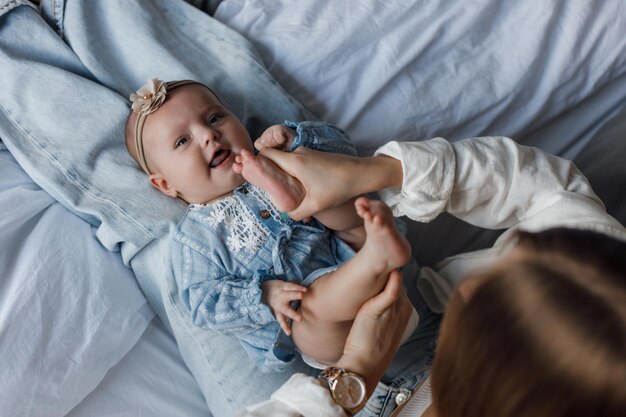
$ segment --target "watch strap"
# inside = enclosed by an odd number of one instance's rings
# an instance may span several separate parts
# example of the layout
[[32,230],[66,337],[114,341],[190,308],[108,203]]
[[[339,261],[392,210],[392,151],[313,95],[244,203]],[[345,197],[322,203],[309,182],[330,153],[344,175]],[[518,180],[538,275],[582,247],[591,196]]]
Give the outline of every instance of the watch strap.
[[328,383],[329,388],[333,389],[334,382],[342,375],[347,372],[343,368],[333,367],[332,366],[326,368],[320,373],[319,378],[323,380]]
[[[341,376],[345,374],[349,374],[359,378],[359,379],[363,380],[362,377],[352,372],[346,370],[342,368],[330,366],[326,368],[322,371],[318,377],[318,379],[326,383],[329,389],[334,400],[337,401],[335,394],[335,390],[336,384],[338,380]],[[337,402],[350,416],[353,416],[361,407],[366,400],[365,397],[362,403],[361,403],[355,408],[350,409],[341,404]]]

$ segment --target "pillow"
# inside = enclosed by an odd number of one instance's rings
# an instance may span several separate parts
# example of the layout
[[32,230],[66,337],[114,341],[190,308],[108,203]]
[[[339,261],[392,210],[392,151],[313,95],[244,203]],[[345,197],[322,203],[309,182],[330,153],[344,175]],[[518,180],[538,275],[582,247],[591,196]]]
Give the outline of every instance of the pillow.
[[128,268],[121,263],[119,253],[108,252],[94,239],[89,225],[69,212],[31,181],[0,142],[0,263],[0,402],[3,416],[31,415],[40,417],[65,415],[101,382],[106,374],[136,343],[154,315]]
[[62,20],[57,27],[72,49],[29,7],[18,7],[0,17],[0,73],[4,87],[0,91],[0,136],[20,164],[36,182],[56,199],[98,228],[98,237],[107,248],[114,249],[121,242],[129,243],[123,251],[126,261],[154,238],[167,234],[182,215],[186,205],[155,190],[127,153],[124,143],[124,125],[130,109],[129,94],[145,84],[148,78],[157,76],[163,80],[194,79],[210,85],[242,121],[255,139],[270,124],[305,118],[305,110],[279,87],[264,68],[260,59],[247,40],[194,7],[182,1],[129,2],[121,0],[91,2],[82,0],[65,4],[62,13],[48,7],[54,2],[43,2],[43,10],[54,12],[55,16],[46,16],[49,21]]

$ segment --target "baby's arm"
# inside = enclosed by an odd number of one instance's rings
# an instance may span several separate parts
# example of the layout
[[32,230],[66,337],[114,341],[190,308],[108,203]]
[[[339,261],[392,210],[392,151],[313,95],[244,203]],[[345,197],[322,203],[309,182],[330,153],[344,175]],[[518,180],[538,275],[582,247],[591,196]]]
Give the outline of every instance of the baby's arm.
[[262,302],[262,292],[258,279],[246,279],[232,275],[223,275],[192,284],[187,290],[189,307],[192,321],[195,326],[202,328],[210,328],[229,335],[242,336],[273,322],[274,318],[268,306]]
[[297,284],[281,280],[270,279],[261,272],[256,271],[252,277],[242,277],[231,274],[207,256],[193,249],[184,243],[175,240],[173,248],[176,282],[181,283],[189,283],[182,291],[184,304],[188,305],[192,320],[197,327],[214,329],[226,334],[241,336],[251,332],[272,322],[276,319],[287,335],[291,333],[288,317],[298,322],[302,320],[301,314],[290,306],[290,301],[301,300],[307,288]]
[[240,337],[274,322],[274,317],[270,309],[262,300],[261,282],[267,278],[259,273],[244,277],[233,274],[220,265],[210,254],[214,253],[223,252],[223,250],[210,251],[202,253],[194,249],[188,244],[174,239],[172,246],[172,261],[174,276],[179,288],[181,303],[189,313],[191,321],[196,327],[214,329],[223,333]]
[[254,143],[255,148],[259,151],[265,148],[271,148],[285,151],[289,151],[296,136],[296,132],[292,129],[284,125],[274,125],[266,129],[258,139]]

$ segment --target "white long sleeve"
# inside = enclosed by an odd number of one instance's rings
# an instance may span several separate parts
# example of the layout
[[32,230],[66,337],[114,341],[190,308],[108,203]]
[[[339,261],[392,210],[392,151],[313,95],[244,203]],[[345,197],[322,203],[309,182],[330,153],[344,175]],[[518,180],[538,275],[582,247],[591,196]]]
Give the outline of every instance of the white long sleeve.
[[242,411],[237,417],[265,417],[269,416],[276,417],[347,417],[342,408],[336,404],[332,398],[329,390],[321,386],[315,378],[302,374],[295,374],[273,394],[269,400],[257,404],[249,407]]
[[507,228],[492,248],[450,257],[438,265],[436,269],[422,268],[418,280],[418,287],[433,310],[442,312],[453,287],[462,279],[472,272],[489,266],[495,262],[508,247],[511,237],[516,230],[538,231],[554,227],[565,227],[590,229],[626,241],[626,231],[620,223],[607,213],[602,203],[593,192],[588,182],[572,162],[545,153],[538,149],[518,145],[513,140],[502,137],[481,137],[450,143],[441,138],[420,142],[389,142],[375,153],[387,155],[401,161],[403,170],[403,183],[401,188],[382,190],[381,195],[397,216],[404,215],[416,221],[427,222],[445,211],[473,225],[491,229]]
[[[381,193],[396,215],[405,215],[417,221],[428,221],[445,211],[473,225],[492,229],[518,227],[528,230],[537,230],[558,226],[576,226],[584,228],[603,229],[607,234],[624,237],[624,228],[613,218],[607,214],[602,203],[593,192],[587,180],[571,162],[536,149],[519,145],[510,139],[502,137],[481,137],[450,143],[441,138],[411,143],[391,142],[380,148],[376,153],[391,156],[401,161],[404,175],[401,189],[386,189]],[[552,215],[558,209],[558,216]]]

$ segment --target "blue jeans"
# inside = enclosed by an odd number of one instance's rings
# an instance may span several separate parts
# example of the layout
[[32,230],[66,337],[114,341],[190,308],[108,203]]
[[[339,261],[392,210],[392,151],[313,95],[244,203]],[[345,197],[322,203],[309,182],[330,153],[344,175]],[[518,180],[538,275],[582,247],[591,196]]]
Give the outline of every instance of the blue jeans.
[[[186,205],[163,196],[151,188],[123,147],[124,124],[129,111],[128,95],[154,76],[167,80],[187,78],[200,80],[215,88],[222,99],[241,119],[255,138],[269,124],[310,119],[309,115],[278,86],[264,68],[260,58],[246,39],[181,0],[149,0],[130,2],[123,0],[42,0],[43,19],[33,7],[17,7],[24,1],[0,1],[0,79],[4,80],[0,94],[0,137],[20,164],[39,185],[73,212],[91,224],[98,239],[110,250],[120,250],[125,263],[132,266],[144,295],[175,336],[185,362],[197,380],[211,410],[217,416],[228,416],[245,406],[265,399],[294,372],[317,373],[298,360],[287,373],[261,374],[244,352],[236,339],[196,327],[174,307],[175,291],[171,261],[167,256],[171,234]],[[392,390],[382,385],[364,415],[386,414],[395,402],[387,400],[401,389],[409,389],[425,375],[436,332],[436,321],[426,312],[418,329],[407,346],[415,347],[402,350],[385,378]]]

